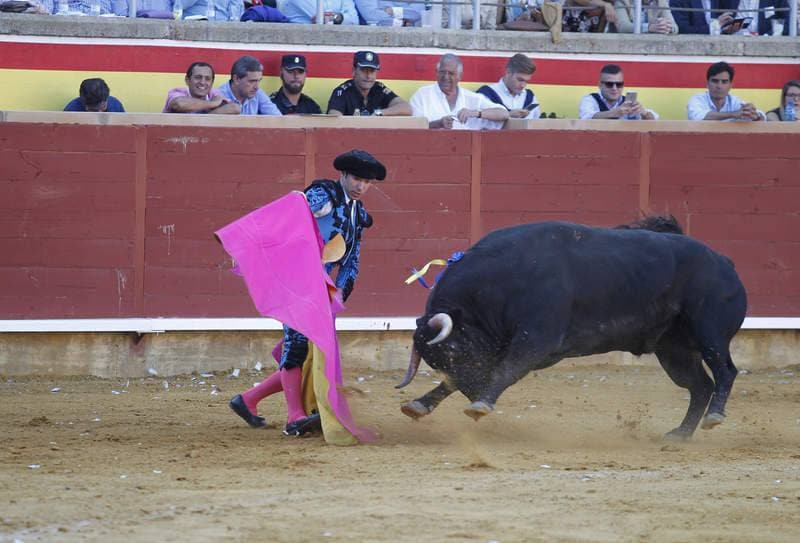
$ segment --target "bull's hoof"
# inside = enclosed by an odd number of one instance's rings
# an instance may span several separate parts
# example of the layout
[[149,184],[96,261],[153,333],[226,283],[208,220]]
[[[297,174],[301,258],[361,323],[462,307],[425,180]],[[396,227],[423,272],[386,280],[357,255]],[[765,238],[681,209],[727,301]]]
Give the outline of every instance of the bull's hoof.
[[664,440],[671,442],[686,442],[690,440],[692,436],[692,432],[680,428],[680,427],[672,430],[664,435]]
[[724,421],[725,415],[721,413],[716,412],[706,414],[703,419],[701,424],[701,428],[705,430],[711,429],[720,424]]
[[490,413],[494,409],[490,405],[485,402],[481,401],[476,401],[469,405],[464,411],[464,413],[472,418],[477,421],[484,416]]
[[432,409],[430,409],[417,400],[413,400],[402,405],[401,408],[402,413],[416,420],[430,413]]

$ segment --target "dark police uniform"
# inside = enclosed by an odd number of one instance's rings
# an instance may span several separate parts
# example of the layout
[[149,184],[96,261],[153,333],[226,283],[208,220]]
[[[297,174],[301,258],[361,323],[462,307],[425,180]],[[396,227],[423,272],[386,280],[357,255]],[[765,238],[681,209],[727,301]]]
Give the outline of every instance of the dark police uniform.
[[372,115],[376,109],[387,109],[389,105],[397,96],[393,91],[377,80],[367,95],[366,102],[363,96],[356,86],[352,79],[343,83],[334,89],[330,98],[327,110],[329,112],[333,109],[339,111],[344,115],[354,115],[355,110],[359,110],[359,115]]
[[284,92],[283,86],[269,96],[272,102],[276,105],[283,115],[292,114],[322,114],[320,106],[311,98],[301,93],[300,98],[297,105],[292,104]]

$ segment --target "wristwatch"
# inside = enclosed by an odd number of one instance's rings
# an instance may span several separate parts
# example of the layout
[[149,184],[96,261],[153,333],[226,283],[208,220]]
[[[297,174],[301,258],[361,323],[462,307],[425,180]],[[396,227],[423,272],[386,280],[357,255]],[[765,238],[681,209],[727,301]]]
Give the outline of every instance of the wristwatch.
[[381,109],[375,109],[373,112],[373,116],[383,116],[383,113]]

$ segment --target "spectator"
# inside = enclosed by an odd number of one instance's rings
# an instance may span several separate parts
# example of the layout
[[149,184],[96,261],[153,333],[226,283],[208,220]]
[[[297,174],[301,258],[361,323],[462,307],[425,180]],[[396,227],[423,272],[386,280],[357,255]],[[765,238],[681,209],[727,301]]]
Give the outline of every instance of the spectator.
[[[617,16],[614,6],[614,0],[566,0],[565,5],[568,9],[565,9],[564,24],[566,31],[577,32],[590,32],[601,33],[606,31],[607,23],[617,23]],[[568,6],[588,8],[583,10],[569,10]]]
[[233,63],[231,70],[231,79],[219,88],[222,95],[229,101],[239,105],[242,115],[281,115],[280,111],[271,101],[264,91],[258,87],[263,77],[263,67],[257,59],[251,56],[242,56]]
[[579,107],[579,116],[580,120],[598,119],[645,120],[659,120],[658,114],[652,110],[645,108],[630,92],[628,98],[622,94],[625,87],[622,69],[616,64],[607,64],[600,70],[599,93],[592,93],[582,98]]
[[[436,66],[437,82],[420,88],[415,92],[410,101],[414,116],[426,117],[429,122],[429,128],[462,129],[501,128],[504,121],[510,117],[506,107],[497,105],[481,94],[460,88],[459,84],[463,73],[463,63],[457,55],[448,53],[442,56]],[[489,124],[483,121],[496,121]]]
[[65,106],[64,111],[78,112],[125,112],[123,105],[118,99],[110,95],[110,91],[108,86],[104,80],[100,78],[91,78],[82,81],[79,91],[79,97],[72,100]]
[[[359,25],[358,16],[353,0],[322,0],[325,17],[325,24],[330,24]],[[287,0],[278,6],[291,23],[316,23],[317,5],[317,0]]]
[[[263,22],[288,23],[289,21],[283,13],[275,7],[275,2],[266,2],[263,4],[253,4],[247,3],[247,9],[242,10],[245,5],[240,0],[239,5],[234,7],[235,0],[229,0],[230,5],[227,10],[229,13],[229,20],[239,20],[243,22]],[[222,19],[218,10],[217,15],[217,20]]]
[[[800,81],[792,80],[785,83],[782,89],[780,106],[767,112],[766,117],[766,121],[797,121],[800,114]],[[793,118],[787,118],[787,109],[789,113],[788,117],[795,117]]]
[[137,0],[137,6],[136,17],[141,18],[148,18],[169,19],[173,19],[173,4],[175,0]]
[[[680,31],[671,13],[669,6],[669,0],[643,0],[641,16],[641,33],[676,34]],[[614,4],[617,18],[616,23],[611,23],[610,27],[614,32],[625,33],[634,33],[633,25],[634,11],[632,0],[616,0]]]
[[687,104],[688,120],[756,121],[765,119],[764,113],[756,109],[753,104],[744,102],[730,93],[734,77],[734,68],[726,62],[718,62],[711,65],[707,71],[707,92],[693,96]]
[[354,54],[353,67],[353,78],[343,83],[334,89],[328,103],[327,113],[335,115],[347,115],[406,116],[411,115],[411,109],[408,103],[397,95],[382,83],[376,80],[377,73],[380,69],[379,55],[370,51],[359,51]]
[[538,119],[541,114],[539,105],[532,90],[526,88],[536,69],[534,62],[523,54],[514,54],[507,63],[504,76],[496,83],[480,87],[477,92],[485,96],[494,103],[502,105],[509,111],[509,117],[516,118]]
[[[783,24],[788,18],[788,11],[784,12],[775,12],[776,8],[781,9],[788,9],[788,4],[787,0],[739,0],[737,9],[742,11],[735,16],[738,18],[751,19],[750,25],[742,28],[738,33],[746,35],[774,35],[773,28],[773,20],[780,23],[780,28],[777,34],[788,35],[788,24]],[[758,9],[762,11],[751,11]]]
[[53,0],[29,0],[25,1],[15,0],[0,0],[0,13],[25,13],[32,14],[49,15],[53,14]]
[[272,101],[284,115],[293,114],[321,114],[321,108],[314,100],[302,93],[306,78],[306,58],[302,55],[283,55],[281,64],[280,75],[282,86],[269,97]]
[[[107,15],[111,14],[121,16],[128,16],[128,4],[127,0],[98,0],[100,11],[97,15]],[[93,2],[92,0],[67,0],[68,14],[76,13],[80,13],[88,15],[93,15],[91,10]],[[59,4],[58,0],[52,0],[53,7],[51,12],[55,14],[59,12]]]
[[[733,21],[738,0],[668,0],[674,18],[679,28],[679,34],[711,34],[712,26],[719,29]],[[689,8],[706,11],[680,11],[681,8],[685,9]],[[723,12],[711,12],[710,9],[723,9],[729,11]],[[713,20],[719,22],[712,25]]]
[[407,2],[392,0],[355,0],[355,4],[361,24],[384,26],[421,26],[421,18],[420,9],[423,9],[420,4],[412,4]]
[[226,100],[218,89],[212,88],[215,77],[214,69],[210,64],[203,62],[195,62],[189,66],[185,78],[187,87],[175,88],[168,92],[166,102],[162,112],[167,113],[203,113],[226,114],[240,114],[240,106]]

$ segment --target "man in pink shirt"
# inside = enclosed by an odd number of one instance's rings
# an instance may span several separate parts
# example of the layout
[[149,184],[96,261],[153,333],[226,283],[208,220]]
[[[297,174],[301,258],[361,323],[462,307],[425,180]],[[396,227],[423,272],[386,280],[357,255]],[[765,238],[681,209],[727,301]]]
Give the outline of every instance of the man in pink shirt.
[[215,76],[212,66],[204,62],[193,62],[188,69],[185,79],[187,87],[173,89],[169,91],[163,111],[165,113],[191,113],[240,114],[240,106],[225,99],[217,89],[212,89]]

